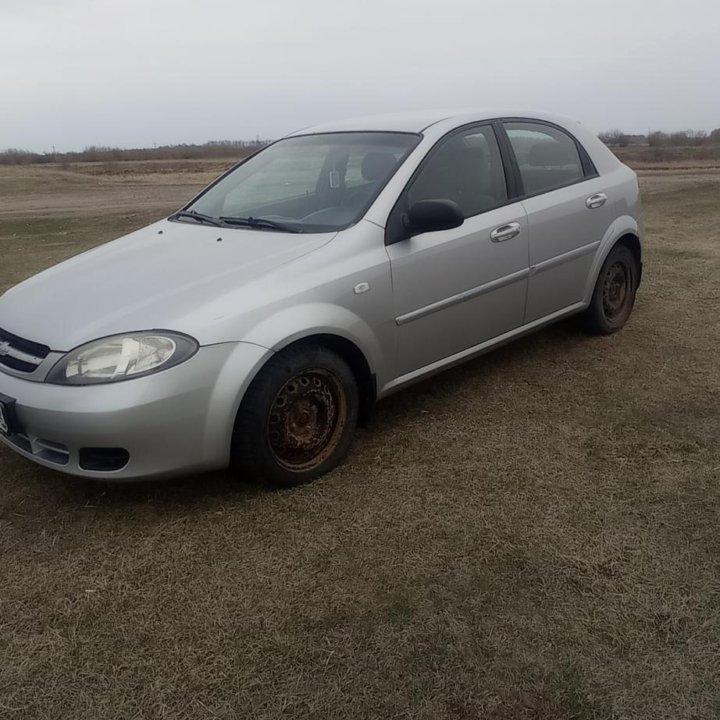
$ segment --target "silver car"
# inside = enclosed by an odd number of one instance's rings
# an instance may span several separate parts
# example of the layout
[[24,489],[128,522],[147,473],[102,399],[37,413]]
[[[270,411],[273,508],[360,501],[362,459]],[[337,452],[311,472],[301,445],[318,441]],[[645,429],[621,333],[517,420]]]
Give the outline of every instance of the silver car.
[[641,221],[637,177],[580,124],[548,114],[492,111],[458,115],[393,115],[330,124],[293,133],[233,167],[175,215],[64,262],[18,285],[0,298],[0,437],[5,444],[42,465],[89,478],[125,480],[235,467],[240,474],[280,486],[298,485],[331,470],[347,453],[356,425],[369,415],[377,399],[559,319],[581,312],[587,329],[599,333],[614,333],[628,321],[641,276]]

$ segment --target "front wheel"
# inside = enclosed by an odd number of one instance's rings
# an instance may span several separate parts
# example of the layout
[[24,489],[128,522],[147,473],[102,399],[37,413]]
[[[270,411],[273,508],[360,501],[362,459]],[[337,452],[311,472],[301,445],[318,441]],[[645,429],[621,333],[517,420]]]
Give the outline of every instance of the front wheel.
[[349,449],[357,422],[359,404],[357,383],[351,370],[343,358],[331,351],[316,345],[300,345],[281,352],[271,358],[250,386],[238,412],[233,435],[233,459],[242,475],[282,487],[292,487],[309,481],[328,472],[340,462]]
[[626,245],[616,245],[610,252],[600,271],[590,304],[583,316],[584,324],[587,330],[596,334],[611,334],[621,329],[627,321],[633,309],[639,278],[639,270],[638,263],[632,251]]

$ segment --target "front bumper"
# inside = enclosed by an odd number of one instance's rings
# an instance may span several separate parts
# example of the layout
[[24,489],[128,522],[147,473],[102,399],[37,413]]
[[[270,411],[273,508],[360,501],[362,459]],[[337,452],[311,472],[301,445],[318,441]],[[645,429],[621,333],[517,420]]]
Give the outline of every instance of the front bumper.
[[[0,439],[4,443],[26,457],[48,467],[70,474],[108,480],[126,480],[177,475],[226,467],[229,461],[233,424],[241,399],[251,380],[272,352],[251,343],[223,343],[202,348],[186,362],[156,374],[106,385],[60,386],[30,381],[0,372],[0,393],[15,399],[17,420],[21,432]],[[80,464],[81,448],[122,448],[128,452],[129,460],[121,469],[109,471],[90,470]]]

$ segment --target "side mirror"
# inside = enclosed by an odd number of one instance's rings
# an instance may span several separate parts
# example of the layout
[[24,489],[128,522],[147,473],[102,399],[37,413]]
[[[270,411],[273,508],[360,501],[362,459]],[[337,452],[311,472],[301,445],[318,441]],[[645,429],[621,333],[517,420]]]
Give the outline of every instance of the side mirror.
[[416,202],[410,207],[406,217],[405,227],[409,235],[413,235],[455,228],[461,226],[464,221],[463,213],[456,202],[446,199],[429,199]]

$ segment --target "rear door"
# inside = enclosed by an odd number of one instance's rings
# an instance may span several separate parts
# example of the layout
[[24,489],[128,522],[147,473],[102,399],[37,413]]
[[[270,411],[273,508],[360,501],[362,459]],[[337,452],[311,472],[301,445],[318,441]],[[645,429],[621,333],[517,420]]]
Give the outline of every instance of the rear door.
[[603,183],[586,152],[569,133],[555,125],[538,121],[513,120],[502,123],[514,155],[522,200],[529,222],[529,276],[525,323],[545,317],[580,302],[583,298],[589,272],[601,240],[614,218],[614,209]]
[[498,142],[490,123],[461,129],[445,137],[431,150],[399,200],[388,222],[390,228],[414,202],[432,199],[451,199],[459,205],[465,218],[463,225],[454,229],[420,234],[388,245],[399,343],[399,375],[404,375],[449,357],[520,326],[523,322],[528,268],[528,239],[526,213],[521,203],[509,198]]

